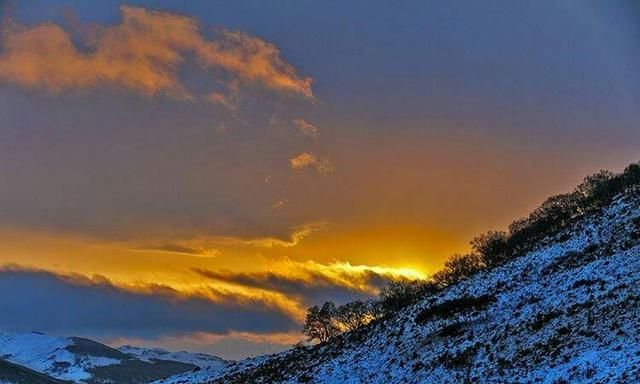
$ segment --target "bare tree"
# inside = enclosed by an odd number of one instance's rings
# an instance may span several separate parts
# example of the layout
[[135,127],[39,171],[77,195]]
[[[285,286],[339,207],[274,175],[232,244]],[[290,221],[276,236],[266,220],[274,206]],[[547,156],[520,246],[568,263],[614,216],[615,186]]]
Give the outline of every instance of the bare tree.
[[338,334],[339,330],[336,324],[335,319],[336,308],[334,303],[330,301],[323,303],[322,307],[313,306],[308,309],[305,323],[302,332],[311,340],[316,340],[322,343],[327,341]]
[[474,252],[479,255],[483,263],[490,267],[501,264],[508,259],[508,253],[509,249],[508,242],[508,237],[506,233],[502,231],[491,231],[478,236],[471,241],[471,245]]
[[440,287],[445,287],[454,284],[471,276],[483,268],[483,263],[479,255],[473,253],[461,255],[459,254],[455,254],[451,256],[445,261],[443,269],[437,272],[432,276],[432,280]]
[[429,294],[436,292],[439,288],[433,282],[425,281],[410,281],[402,280],[400,281],[393,281],[381,289],[379,299],[380,310],[384,316],[395,313],[406,307],[415,303]]
[[360,300],[356,301],[350,302],[338,307],[335,315],[336,319],[339,324],[342,331],[345,332],[356,330],[368,323],[373,317],[369,303]]

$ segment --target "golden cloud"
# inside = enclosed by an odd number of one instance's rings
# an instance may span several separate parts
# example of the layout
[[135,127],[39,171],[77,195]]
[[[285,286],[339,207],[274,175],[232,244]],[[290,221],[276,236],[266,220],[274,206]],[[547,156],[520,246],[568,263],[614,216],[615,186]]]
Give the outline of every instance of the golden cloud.
[[[324,222],[316,222],[293,227],[288,234],[280,237],[273,236],[255,237],[215,236],[200,236],[189,238],[177,238],[169,240],[165,239],[147,239],[143,241],[117,243],[131,250],[143,252],[155,252],[184,255],[201,258],[211,258],[218,257],[229,249],[249,247],[252,248],[288,248],[296,246],[305,238],[316,232],[323,230],[328,224]],[[285,201],[281,200],[272,207],[272,209],[277,209],[285,205]]]
[[315,170],[320,173],[327,173],[332,172],[334,168],[333,168],[328,159],[321,157],[317,156],[310,152],[304,152],[288,160],[290,168],[296,171],[301,171],[307,168],[311,168]]
[[273,269],[254,272],[248,272],[218,271],[194,268],[194,272],[203,277],[216,281],[235,285],[250,290],[258,289],[270,292],[283,294],[287,297],[302,295],[311,295],[315,292],[335,291],[339,289],[369,295],[377,294],[379,288],[389,281],[404,280],[419,280],[427,278],[423,273],[409,268],[396,268],[384,266],[355,265],[344,262],[337,262],[326,264],[318,263],[313,261],[299,262],[286,259],[275,263]]
[[[229,78],[216,79],[232,84],[236,81],[259,84],[271,90],[291,92],[312,99],[311,78],[300,78],[293,67],[282,59],[279,51],[273,44],[242,32],[220,30],[212,40],[203,36],[198,22],[192,18],[165,12],[153,11],[124,5],[121,9],[122,17],[120,24],[108,26],[94,25],[89,29],[91,38],[86,41],[88,50],[80,49],[74,44],[70,35],[59,25],[48,23],[27,26],[14,22],[7,22],[3,31],[3,51],[0,57],[0,79],[30,88],[43,88],[53,92],[74,88],[98,87],[106,84],[120,86],[148,96],[162,94],[183,98],[191,97],[180,81],[178,71],[181,65],[193,56],[203,68],[211,69],[214,74],[225,73]],[[221,98],[212,94],[212,100],[218,102]]]
[[315,223],[305,224],[294,228],[287,238],[269,237],[244,238],[225,236],[219,236],[210,238],[209,241],[215,245],[228,246],[240,245],[266,248],[283,247],[292,247],[298,245],[299,242],[310,235],[327,227],[327,223],[321,222]]
[[206,279],[215,289],[216,300],[226,297],[231,297],[240,302],[260,302],[264,306],[276,308],[300,322],[304,321],[307,306],[329,300],[344,302],[376,295],[389,281],[426,279],[425,275],[415,269],[380,266],[356,265],[344,262],[324,264],[311,261],[301,262],[284,259],[279,261],[274,261],[271,268],[252,272],[243,272],[197,268],[190,269],[199,277]]

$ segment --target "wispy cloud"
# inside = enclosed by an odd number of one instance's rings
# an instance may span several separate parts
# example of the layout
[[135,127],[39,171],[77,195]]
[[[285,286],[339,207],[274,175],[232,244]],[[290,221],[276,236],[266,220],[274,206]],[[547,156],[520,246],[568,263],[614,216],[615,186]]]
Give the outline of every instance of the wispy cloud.
[[209,238],[208,241],[214,244],[224,246],[241,245],[267,248],[280,247],[292,247],[298,245],[300,241],[314,233],[326,228],[328,224],[324,222],[319,222],[315,223],[311,223],[298,226],[292,229],[289,235],[285,237],[262,237],[246,238],[226,236],[218,236]]
[[318,128],[314,125],[310,123],[303,119],[294,119],[293,121],[294,125],[298,130],[300,132],[305,135],[313,138],[317,138],[318,134]]
[[320,157],[310,152],[304,152],[299,154],[294,157],[289,159],[289,167],[295,171],[301,171],[310,168],[315,170],[320,173],[328,173],[333,171],[334,169],[329,160],[323,157]]
[[[88,28],[90,38],[85,43],[89,49],[81,49],[75,45],[69,33],[58,24],[46,23],[29,26],[10,21],[5,24],[3,32],[3,51],[0,57],[0,79],[26,87],[43,88],[53,92],[74,88],[98,87],[107,84],[126,88],[145,95],[165,94],[181,98],[192,98],[179,78],[178,72],[181,65],[192,57],[219,80],[229,84],[236,82],[259,84],[271,90],[289,92],[312,99],[311,79],[298,76],[293,66],[283,60],[276,46],[261,39],[240,31],[219,30],[212,40],[204,36],[198,22],[192,18],[167,12],[153,11],[135,7],[122,6],[122,21],[116,25],[94,25]],[[212,100],[218,102],[222,100],[213,93]]]
[[221,105],[231,111],[235,111],[237,109],[237,105],[235,100],[227,95],[219,92],[211,92],[207,97],[210,102]]
[[[249,237],[227,236],[201,236],[189,238],[177,238],[168,240],[164,239],[157,240],[149,239],[137,242],[123,242],[118,244],[132,250],[144,252],[153,252],[170,253],[205,258],[212,258],[223,254],[226,250],[241,247],[258,248],[289,248],[298,245],[301,241],[314,233],[325,229],[329,224],[325,222],[318,222],[297,226],[291,229],[287,234],[280,236],[263,236]],[[281,200],[272,206],[272,209],[278,209],[285,205],[287,201]]]
[[142,245],[133,247],[132,249],[142,251],[146,251],[170,253],[180,254],[192,256],[209,258],[210,257],[215,257],[219,255],[220,251],[214,248],[194,247],[176,243],[168,243],[170,244],[156,245],[151,244],[149,245]]

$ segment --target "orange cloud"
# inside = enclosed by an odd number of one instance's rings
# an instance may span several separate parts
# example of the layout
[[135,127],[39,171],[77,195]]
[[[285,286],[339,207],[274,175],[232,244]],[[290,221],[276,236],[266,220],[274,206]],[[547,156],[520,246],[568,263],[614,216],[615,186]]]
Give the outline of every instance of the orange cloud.
[[241,98],[240,95],[240,90],[237,82],[231,82],[227,84],[228,91],[227,94],[220,92],[214,91],[210,93],[207,97],[208,101],[212,103],[221,105],[227,109],[232,112],[237,112],[239,102]]
[[219,92],[212,92],[207,97],[210,102],[222,105],[224,107],[232,111],[235,111],[237,107],[234,100],[231,98]]
[[261,82],[269,89],[292,91],[308,97],[313,97],[311,88],[312,78],[299,78],[292,66],[281,59],[279,51],[274,45],[265,41],[240,31],[221,31],[220,41],[200,42],[194,50],[206,66],[219,67],[236,74],[243,80]]
[[294,228],[293,228],[291,233],[285,238],[271,237],[241,238],[228,236],[217,236],[206,239],[213,244],[218,245],[227,246],[240,245],[266,248],[281,247],[293,247],[299,244],[303,239],[316,232],[326,228],[327,223],[321,222],[302,225]]
[[288,160],[290,168],[296,171],[300,171],[307,168],[311,168],[315,169],[318,173],[328,173],[334,170],[330,163],[328,159],[314,155],[313,153],[308,152],[304,152]]
[[200,333],[194,336],[207,342],[214,342],[230,338],[245,340],[255,343],[266,343],[273,344],[292,345],[300,341],[303,337],[298,331],[290,332],[277,332],[265,334],[246,332],[241,332],[234,331],[221,335]]
[[[293,67],[282,59],[279,51],[273,44],[242,32],[221,30],[213,39],[208,39],[202,35],[199,24],[195,19],[166,12],[151,11],[137,7],[122,6],[122,23],[110,26],[97,25],[90,28],[92,37],[87,41],[88,52],[78,49],[67,32],[61,26],[51,23],[28,26],[9,21],[3,29],[3,52],[0,58],[0,79],[27,87],[43,88],[53,92],[74,88],[98,87],[105,84],[120,86],[148,96],[162,94],[183,98],[191,97],[180,81],[178,71],[182,63],[193,55],[201,65],[216,74],[224,73],[227,77],[217,79],[230,83],[236,81],[259,84],[271,90],[292,92],[309,98],[313,97],[310,78],[300,78]],[[219,97],[213,96],[214,101],[219,101]]]
[[311,137],[316,138],[318,134],[318,130],[317,127],[310,123],[309,123],[303,119],[294,119],[293,122],[296,128],[303,134]]
[[[181,255],[203,259],[215,258],[242,249],[261,250],[275,248],[289,248],[297,246],[301,241],[315,233],[324,229],[329,225],[325,222],[317,222],[302,225],[291,228],[288,233],[280,235],[248,237],[226,236],[196,236],[184,238],[175,237],[171,239],[164,238],[152,238],[136,241],[127,241],[117,242],[117,246],[123,246],[129,250],[148,253],[160,253]],[[272,206],[272,209],[278,209],[286,204],[286,200],[282,200]]]

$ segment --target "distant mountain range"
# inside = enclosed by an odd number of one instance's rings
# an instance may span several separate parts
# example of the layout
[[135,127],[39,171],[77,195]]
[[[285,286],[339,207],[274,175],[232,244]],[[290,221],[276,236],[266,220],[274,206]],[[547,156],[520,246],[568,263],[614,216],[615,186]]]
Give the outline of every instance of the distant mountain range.
[[8,331],[0,333],[0,384],[46,384],[75,383],[98,384],[106,383],[117,384],[142,384],[184,373],[194,374],[201,370],[206,370],[208,377],[215,377],[216,373],[222,371],[233,363],[214,356],[199,353],[171,352],[159,348],[149,349],[130,346],[126,346],[116,349],[86,338],[72,337],[66,338],[49,336],[38,332],[25,332]]

